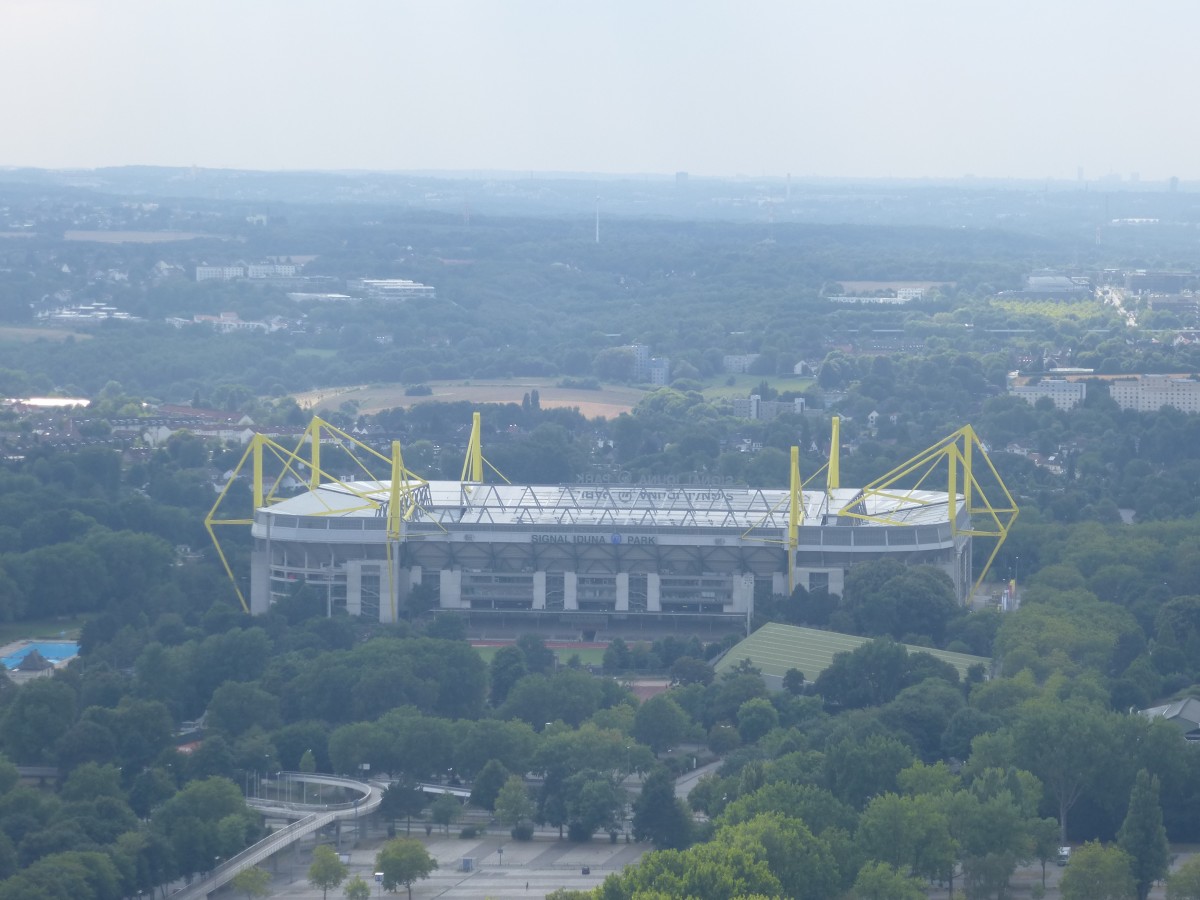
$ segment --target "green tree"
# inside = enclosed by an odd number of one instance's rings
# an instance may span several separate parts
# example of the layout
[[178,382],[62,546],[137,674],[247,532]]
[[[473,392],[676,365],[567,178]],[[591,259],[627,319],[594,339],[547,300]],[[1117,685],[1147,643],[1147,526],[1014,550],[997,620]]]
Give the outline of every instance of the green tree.
[[1022,705],[1013,728],[1013,738],[1017,764],[1040,778],[1057,802],[1060,826],[1060,841],[1066,843],[1068,814],[1088,786],[1102,775],[1110,753],[1112,732],[1103,714],[1097,710],[1075,704],[1059,703],[1037,700]]
[[394,891],[401,885],[407,888],[409,900],[412,896],[412,885],[417,881],[428,877],[438,866],[437,862],[419,841],[409,838],[396,838],[385,843],[376,857],[376,870],[382,873],[382,883],[385,890]]
[[20,687],[8,704],[0,721],[0,738],[8,755],[17,762],[24,763],[46,762],[58,739],[68,730],[75,719],[76,701],[75,692],[60,678],[38,678]]
[[667,770],[660,768],[653,771],[644,781],[640,795],[633,802],[633,835],[636,840],[652,842],[657,849],[684,849],[691,843],[692,831],[692,817],[681,799],[676,796],[674,780]]
[[483,768],[476,777],[473,783],[469,801],[471,805],[481,809],[494,810],[497,797],[510,773],[499,760],[491,759]]
[[618,827],[625,807],[626,795],[614,782],[612,778],[589,769],[577,773],[566,780],[564,787],[565,803],[569,833],[573,840],[586,841],[598,830]]
[[344,890],[344,896],[349,900],[370,900],[371,888],[369,883],[360,876],[356,875],[347,881]]
[[516,639],[516,646],[524,653],[525,662],[529,672],[533,673],[548,674],[556,669],[556,658],[553,650],[545,646],[545,641],[541,636],[534,634],[523,634]]
[[737,712],[737,727],[740,738],[744,744],[754,744],[779,724],[779,717],[777,711],[767,698],[754,698],[742,703]]
[[1029,822],[1028,826],[1031,845],[1030,849],[1032,857],[1038,860],[1041,865],[1042,875],[1042,885],[1045,889],[1047,864],[1052,859],[1056,858],[1061,843],[1060,838],[1060,829],[1057,820],[1050,818],[1036,818]]
[[660,694],[650,698],[640,705],[635,715],[632,735],[639,742],[649,747],[656,754],[665,751],[679,742],[685,734],[689,723],[687,715],[668,694]]
[[268,896],[270,889],[271,876],[269,872],[256,866],[242,870],[230,880],[231,888],[236,892],[244,892],[248,900]]
[[519,775],[511,775],[500,789],[495,802],[495,810],[500,823],[514,829],[533,817],[535,807],[523,780]]
[[856,839],[864,858],[882,861],[928,879],[945,879],[950,877],[954,868],[957,850],[950,828],[951,824],[939,798],[931,795],[904,797],[893,794],[884,794],[873,799],[861,815]]
[[912,751],[898,739],[874,733],[863,742],[848,737],[827,748],[823,761],[823,777],[828,788],[839,800],[861,809],[874,796],[897,789],[897,775],[915,762]]
[[1075,850],[1060,883],[1060,890],[1063,900],[1129,900],[1136,896],[1136,886],[1131,868],[1132,860],[1124,851],[1115,846],[1106,847],[1096,842],[1090,842]]
[[853,897],[857,900],[924,900],[928,896],[925,887],[925,883],[919,878],[908,875],[886,862],[868,861],[859,871],[853,887]]
[[308,880],[311,885],[323,889],[323,898],[327,898],[329,888],[335,888],[343,882],[347,875],[347,867],[341,860],[334,848],[328,845],[318,845],[313,851],[311,864],[308,871]]
[[513,685],[529,673],[523,651],[518,646],[504,646],[497,650],[489,666],[490,701],[493,707],[498,708],[504,703]]
[[406,818],[406,833],[411,833],[411,818],[421,812],[429,802],[426,794],[412,780],[402,780],[389,785],[381,798],[380,813],[393,822],[400,817]]
[[1159,780],[1143,769],[1137,774],[1130,796],[1128,811],[1118,834],[1118,845],[1132,859],[1132,872],[1137,889],[1138,900],[1147,900],[1151,886],[1167,874],[1169,867],[1169,846],[1162,818],[1162,810],[1159,801]]
[[434,823],[443,826],[444,833],[448,834],[450,825],[457,821],[461,814],[462,808],[458,800],[452,794],[443,793],[433,802],[430,808],[430,815]]
[[1167,878],[1166,900],[1200,900],[1200,856],[1192,856]]
[[317,771],[317,766],[315,756],[311,749],[306,749],[299,761],[298,765],[299,771],[303,773],[312,774]]

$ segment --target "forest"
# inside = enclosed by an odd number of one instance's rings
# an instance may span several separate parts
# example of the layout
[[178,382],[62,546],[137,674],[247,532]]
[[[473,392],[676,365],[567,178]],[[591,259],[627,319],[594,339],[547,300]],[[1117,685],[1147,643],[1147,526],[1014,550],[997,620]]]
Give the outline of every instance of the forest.
[[[34,236],[0,243],[0,396],[72,393],[93,400],[86,413],[0,411],[0,635],[78,626],[82,654],[63,671],[19,684],[0,674],[0,898],[121,898],[202,873],[261,835],[241,796],[254,773],[312,765],[321,771],[393,775],[384,815],[451,826],[458,811],[426,808],[411,783],[453,769],[518,840],[536,823],[581,842],[620,828],[656,849],[590,897],[923,897],[930,882],[950,882],[970,897],[1002,897],[1018,864],[1052,864],[1062,842],[1080,845],[1062,894],[1092,898],[1085,874],[1108,871],[1114,897],[1141,897],[1166,874],[1167,844],[1199,842],[1200,754],[1174,724],[1135,713],[1200,690],[1200,416],[1122,411],[1099,389],[1069,412],[1004,394],[1006,373],[1073,364],[1107,372],[1196,372],[1196,345],[1124,323],[1111,309],[1081,304],[1076,316],[1000,298],[1038,268],[1177,267],[1186,256],[1176,234],[1123,233],[1097,245],[1083,198],[957,193],[936,222],[862,221],[855,197],[842,224],[670,218],[673,213],[616,221],[598,246],[565,189],[555,214],[533,215],[527,198],[470,218],[415,207],[331,202],[314,185],[301,203],[265,194],[251,202],[162,196],[155,211],[123,206],[115,195],[0,182],[8,209],[46,211]],[[672,383],[650,389],[631,412],[607,421],[527,402],[482,409],[488,459],[513,480],[717,478],[770,487],[786,483],[788,447],[800,445],[807,476],[828,457],[829,417],[842,417],[842,483],[865,483],[970,421],[1022,509],[992,574],[1020,583],[1019,610],[960,609],[937,572],[869,564],[853,571],[843,593],[756,597],[756,617],[872,637],[815,679],[796,670],[774,694],[749,663],[717,677],[709,663],[727,647],[682,634],[647,644],[612,642],[600,673],[555,657],[534,634],[484,660],[467,642],[460,621],[413,608],[393,627],[332,615],[302,591],[261,618],[244,616],[207,544],[202,522],[219,480],[242,450],[179,432],[156,448],[115,440],[111,425],[174,401],[250,415],[260,427],[301,429],[308,418],[290,396],[312,387],[521,374],[622,381],[612,351],[637,340],[677,363]],[[437,314],[364,304],[299,308],[279,290],[150,275],[159,260],[186,267],[236,257],[311,255],[314,274],[413,278],[438,286]],[[368,416],[344,407],[329,417],[381,441],[402,440],[407,463],[426,477],[457,477],[472,406],[429,403]],[[721,358],[753,352],[765,399],[798,362],[814,363],[803,414],[762,421],[734,418]],[[65,291],[71,302],[102,299],[147,319],[108,323],[64,340],[12,338]],[[872,278],[945,282],[928,298],[902,308],[829,308],[835,284]],[[66,228],[103,224],[235,235],[236,252],[222,239],[145,246],[64,241]],[[227,311],[305,319],[285,334],[225,334],[166,326],[164,316]],[[723,760],[683,804],[673,792],[680,743]],[[1010,228],[958,229],[956,211],[1026,204],[1043,218]],[[965,677],[902,643],[990,656],[994,669]],[[640,704],[622,681],[632,671],[665,675],[670,690]],[[57,765],[64,779],[55,791],[20,784],[15,765]],[[189,755],[176,750],[181,727],[204,716],[204,741]],[[630,807],[620,787],[632,775],[641,787]],[[1029,453],[1058,458],[1061,475],[1035,463]],[[44,437],[61,429],[88,437],[63,444]],[[236,572],[248,548],[232,542]],[[128,280],[96,277],[116,267]]]

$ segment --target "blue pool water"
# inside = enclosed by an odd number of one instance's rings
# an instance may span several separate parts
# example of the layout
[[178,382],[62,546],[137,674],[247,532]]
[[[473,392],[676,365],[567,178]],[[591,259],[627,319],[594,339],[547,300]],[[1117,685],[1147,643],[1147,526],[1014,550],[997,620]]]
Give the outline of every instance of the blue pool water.
[[46,659],[56,663],[73,658],[78,655],[79,645],[73,642],[48,642],[34,641],[28,643],[10,656],[3,657],[0,661],[8,669],[15,669],[27,655],[35,649]]

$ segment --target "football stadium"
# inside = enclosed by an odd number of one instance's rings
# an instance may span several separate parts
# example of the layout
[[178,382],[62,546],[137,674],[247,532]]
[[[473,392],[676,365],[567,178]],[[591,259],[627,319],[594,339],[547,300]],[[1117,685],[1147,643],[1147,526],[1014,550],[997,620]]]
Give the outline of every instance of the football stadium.
[[[537,628],[592,639],[598,634],[695,632],[747,627],[756,594],[790,594],[795,586],[841,594],[848,569],[862,562],[886,557],[945,570],[964,603],[979,584],[1016,516],[1017,508],[969,425],[863,488],[840,486],[838,421],[834,419],[830,457],[807,482],[801,480],[799,450],[792,447],[788,489],[699,485],[519,485],[507,483],[484,459],[477,412],[459,481],[426,481],[405,468],[398,441],[385,453],[316,418],[291,451],[262,435],[255,435],[205,522],[245,609],[261,615],[276,601],[305,588],[324,599],[329,609],[392,623],[414,604],[467,616],[473,627]],[[218,536],[222,526],[249,527],[253,541],[248,574],[232,570]],[[322,458],[355,459],[359,473],[333,475],[322,467]],[[972,542],[981,537],[995,539],[977,572]],[[290,481],[304,486],[294,496],[276,496],[275,487]],[[981,472],[1000,505],[991,504],[975,472]],[[252,509],[230,514],[248,501]]]

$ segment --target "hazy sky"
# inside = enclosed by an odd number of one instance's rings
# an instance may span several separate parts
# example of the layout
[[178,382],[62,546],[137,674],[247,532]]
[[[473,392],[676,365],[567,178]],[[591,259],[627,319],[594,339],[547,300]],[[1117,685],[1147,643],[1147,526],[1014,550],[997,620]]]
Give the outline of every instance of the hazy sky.
[[504,170],[714,175],[1075,177],[1079,166],[1087,177],[1200,178],[1200,121],[1192,94],[1200,84],[1200,4],[1192,0],[698,0],[424,0],[0,0],[0,164],[57,167],[148,164],[269,169]]

